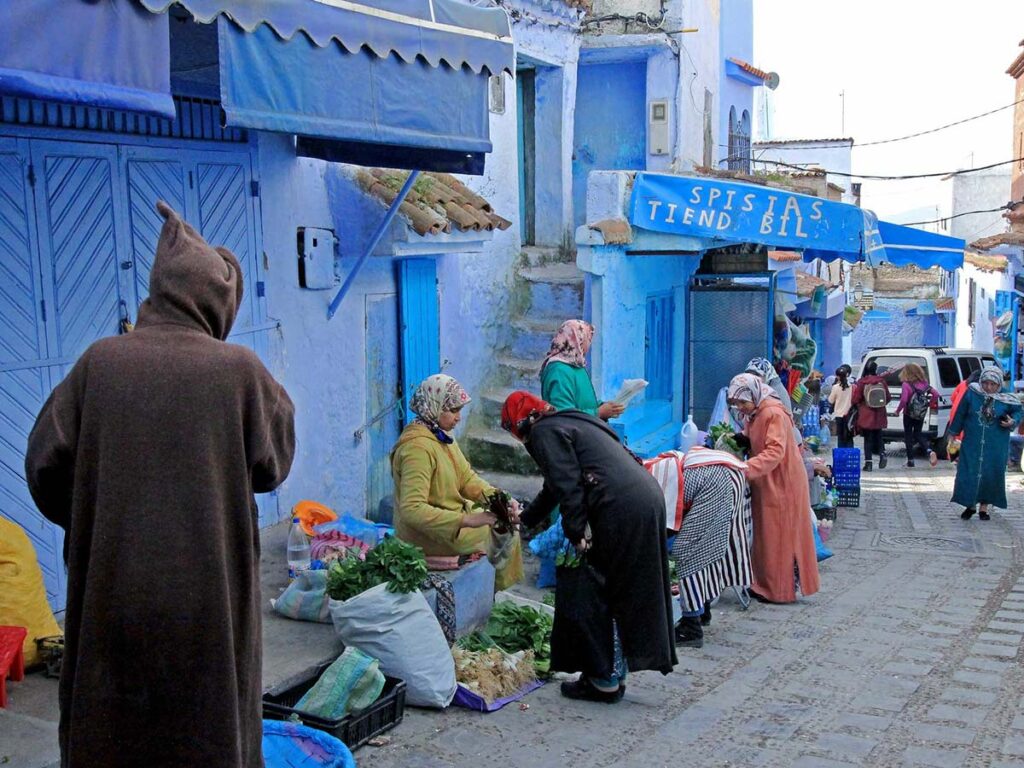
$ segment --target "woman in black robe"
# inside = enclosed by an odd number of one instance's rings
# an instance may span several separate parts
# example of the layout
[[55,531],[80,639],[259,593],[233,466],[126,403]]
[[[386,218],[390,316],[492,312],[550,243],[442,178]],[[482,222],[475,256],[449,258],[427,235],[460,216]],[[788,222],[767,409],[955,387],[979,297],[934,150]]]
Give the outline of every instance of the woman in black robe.
[[543,400],[522,391],[511,394],[502,408],[502,426],[523,442],[545,477],[544,488],[520,519],[529,528],[545,520],[556,505],[560,505],[565,535],[575,546],[579,564],[561,569],[556,590],[555,622],[552,637],[551,671],[582,672],[579,681],[562,684],[561,691],[566,697],[614,703],[623,697],[625,671],[656,670],[668,675],[677,661],[674,647],[668,557],[665,541],[665,505],[661,488],[634,456],[623,447],[615,433],[600,420],[576,410],[555,412]]

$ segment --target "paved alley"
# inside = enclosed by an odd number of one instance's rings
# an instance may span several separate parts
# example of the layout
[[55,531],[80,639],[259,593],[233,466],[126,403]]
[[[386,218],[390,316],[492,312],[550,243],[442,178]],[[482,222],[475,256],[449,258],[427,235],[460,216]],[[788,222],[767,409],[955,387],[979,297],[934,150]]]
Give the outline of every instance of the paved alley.
[[487,716],[452,710],[442,714],[412,711],[384,749],[363,748],[357,755],[360,766],[423,768],[450,766],[793,766],[797,768],[837,768],[841,766],[1024,766],[1024,670],[1017,661],[1024,629],[1024,493],[1017,475],[1010,475],[1011,509],[987,522],[962,522],[951,504],[952,469],[904,468],[898,455],[887,470],[864,476],[862,507],[842,511],[829,543],[837,555],[822,565],[822,592],[793,606],[753,605],[744,613],[733,599],[717,608],[702,650],[681,649],[679,668],[667,678],[649,672],[631,677],[624,703],[614,706],[567,702],[552,684],[528,697],[529,710],[513,706]]

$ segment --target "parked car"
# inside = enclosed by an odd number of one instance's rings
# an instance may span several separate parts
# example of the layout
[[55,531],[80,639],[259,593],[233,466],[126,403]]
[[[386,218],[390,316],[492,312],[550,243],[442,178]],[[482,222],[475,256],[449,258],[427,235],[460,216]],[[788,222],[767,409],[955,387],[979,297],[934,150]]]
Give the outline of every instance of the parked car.
[[925,371],[929,382],[939,393],[938,408],[932,410],[926,420],[924,430],[931,440],[934,448],[941,458],[945,456],[945,439],[951,408],[951,396],[955,387],[975,370],[992,365],[998,365],[992,353],[988,351],[934,347],[896,347],[890,348],[876,348],[867,352],[862,359],[861,367],[871,360],[876,361],[878,373],[884,377],[892,396],[887,407],[888,423],[883,432],[883,442],[903,442],[903,426],[902,415],[895,416],[901,393],[900,372],[907,363],[916,363]]

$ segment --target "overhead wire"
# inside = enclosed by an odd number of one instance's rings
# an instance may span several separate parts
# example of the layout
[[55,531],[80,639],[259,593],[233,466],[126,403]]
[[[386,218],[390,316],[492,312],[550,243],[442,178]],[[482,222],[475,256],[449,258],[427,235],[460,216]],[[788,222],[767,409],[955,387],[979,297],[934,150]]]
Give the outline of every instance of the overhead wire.
[[929,224],[937,224],[950,221],[965,216],[1014,210],[1018,206],[1024,204],[1024,200],[1020,201],[1011,201],[997,208],[983,209],[959,213],[933,220],[904,223],[903,226],[915,226]]
[[941,178],[969,174],[1024,161],[1023,157],[968,169],[917,174],[893,175],[888,175],[853,173],[823,169],[808,163],[801,165],[762,159],[751,160],[755,164],[765,164],[805,172],[812,170],[828,175],[856,179],[883,180],[904,180],[930,178]]

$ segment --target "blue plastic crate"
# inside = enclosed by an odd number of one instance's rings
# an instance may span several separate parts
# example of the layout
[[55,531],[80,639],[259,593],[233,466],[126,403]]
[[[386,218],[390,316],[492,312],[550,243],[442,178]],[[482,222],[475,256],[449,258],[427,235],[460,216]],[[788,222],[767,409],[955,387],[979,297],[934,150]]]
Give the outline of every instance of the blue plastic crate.
[[858,448],[834,448],[832,458],[833,471],[854,470],[860,471],[861,461],[861,450]]
[[859,507],[860,495],[860,488],[845,488],[837,487],[837,507]]
[[860,487],[861,471],[859,467],[855,469],[843,468],[838,469],[833,466],[833,474],[832,481],[834,486],[838,488],[854,489]]

